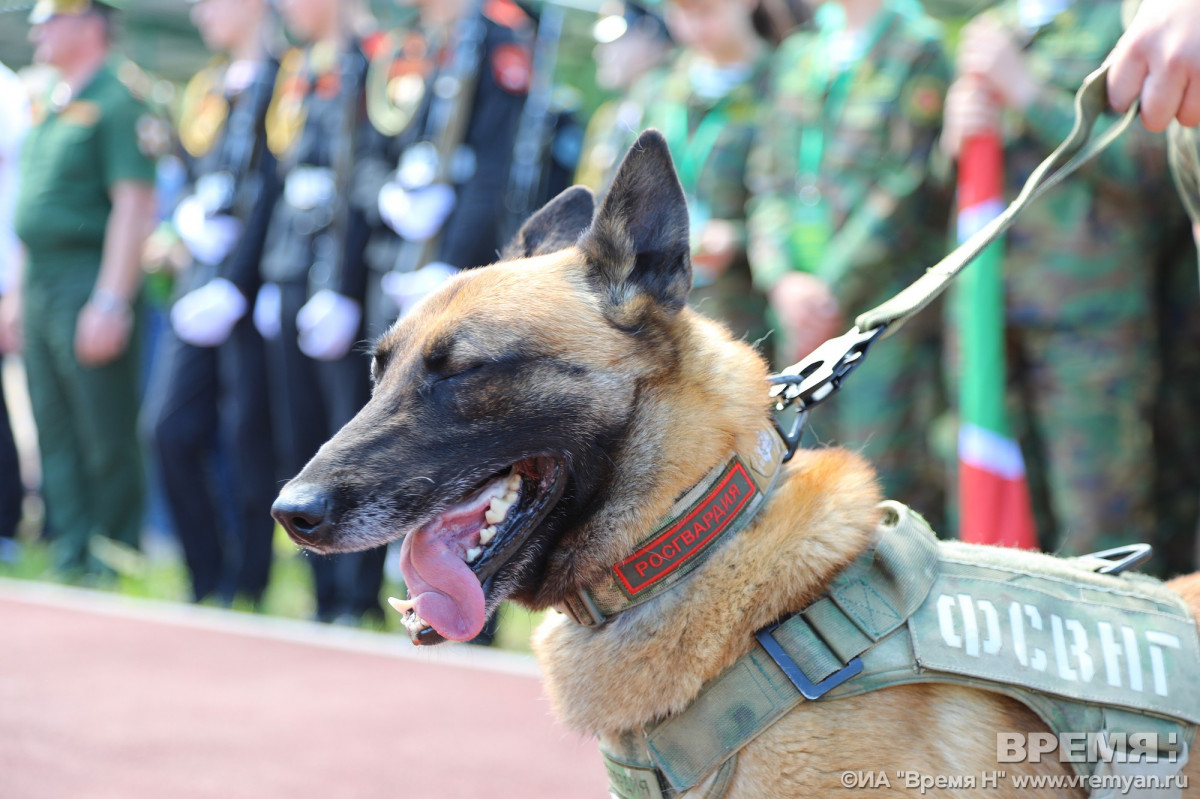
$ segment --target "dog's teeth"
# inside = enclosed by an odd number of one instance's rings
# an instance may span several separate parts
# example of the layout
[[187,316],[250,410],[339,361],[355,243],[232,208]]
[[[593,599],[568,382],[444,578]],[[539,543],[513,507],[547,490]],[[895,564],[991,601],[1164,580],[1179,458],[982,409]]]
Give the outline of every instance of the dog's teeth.
[[466,556],[466,562],[471,563],[478,559],[478,558],[482,553],[482,549],[478,547],[467,550]]
[[497,532],[497,527],[489,525],[482,528],[480,532],[480,542],[481,546],[487,545],[495,536]]
[[520,475],[516,473],[512,473],[507,477],[505,485],[509,491],[517,491],[520,487],[521,483],[521,479]]
[[399,613],[404,614],[408,611],[413,609],[415,605],[414,600],[403,600],[393,597],[389,597],[388,600],[389,605]]
[[404,627],[409,631],[411,635],[415,635],[424,629],[431,626],[414,611],[410,611],[403,616],[401,622]]
[[511,505],[516,502],[519,496],[517,491],[509,489],[503,497],[503,500]]
[[489,507],[485,514],[485,519],[489,525],[497,525],[503,522],[512,503],[498,497],[492,499]]

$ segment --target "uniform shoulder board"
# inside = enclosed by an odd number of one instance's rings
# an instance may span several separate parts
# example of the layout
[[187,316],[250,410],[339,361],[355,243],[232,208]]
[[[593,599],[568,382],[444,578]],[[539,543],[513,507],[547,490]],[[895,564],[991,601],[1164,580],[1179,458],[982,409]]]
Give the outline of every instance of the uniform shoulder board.
[[484,5],[483,12],[486,17],[500,26],[513,29],[531,26],[532,20],[521,7],[511,0],[488,0]]
[[214,144],[228,117],[229,107],[223,88],[224,62],[215,60],[195,74],[185,87],[179,113],[178,126],[180,142],[189,155],[198,158],[207,153]]
[[308,89],[305,65],[306,59],[303,49],[294,47],[283,53],[276,77],[275,88],[266,114],[265,123],[268,147],[277,156],[285,155],[295,141],[305,122],[304,99]]
[[511,94],[524,94],[528,92],[532,78],[533,69],[531,52],[528,47],[518,42],[504,42],[493,48],[490,55],[490,62],[495,81],[502,89]]

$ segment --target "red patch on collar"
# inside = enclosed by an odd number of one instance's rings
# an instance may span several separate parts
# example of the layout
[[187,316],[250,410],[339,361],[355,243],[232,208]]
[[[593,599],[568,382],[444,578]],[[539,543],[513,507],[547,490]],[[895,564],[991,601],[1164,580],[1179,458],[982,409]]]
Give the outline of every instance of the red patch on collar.
[[696,555],[708,548],[759,491],[739,459],[735,461],[731,469],[686,516],[664,531],[628,558],[614,565],[613,569],[620,583],[631,597],[675,571]]
[[499,86],[510,94],[523,94],[528,91],[532,76],[532,59],[527,49],[519,44],[505,43],[496,47],[491,56],[491,63],[494,79]]

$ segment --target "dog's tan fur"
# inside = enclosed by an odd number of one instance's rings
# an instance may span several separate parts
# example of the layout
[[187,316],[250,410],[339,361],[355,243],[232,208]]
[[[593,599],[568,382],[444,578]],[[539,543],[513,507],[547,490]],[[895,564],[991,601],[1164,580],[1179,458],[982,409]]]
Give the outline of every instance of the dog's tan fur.
[[[461,275],[380,341],[374,400],[297,479],[306,486],[361,479],[362,465],[352,457],[369,435],[414,435],[424,399],[418,390],[436,360],[441,373],[518,349],[573,367],[566,371],[492,375],[487,384],[450,395],[455,420],[504,420],[525,401],[581,395],[586,401],[573,424],[584,432],[598,420],[621,420],[622,436],[608,451],[604,487],[557,534],[537,563],[522,571],[509,594],[535,609],[557,604],[570,592],[594,584],[650,532],[681,494],[734,451],[751,452],[768,411],[763,360],[745,343],[733,341],[724,329],[682,306],[678,276],[638,283],[634,278],[639,219],[628,215],[629,195],[657,191],[656,184],[671,179],[662,139],[644,138],[615,181],[612,195],[577,246],[538,244],[556,223],[543,217],[521,233],[515,260]],[[754,631],[810,603],[873,539],[881,496],[869,464],[849,451],[825,449],[797,453],[756,519],[675,588],[592,629],[552,613],[534,638],[555,715],[573,730],[609,738],[686,709],[702,686],[754,646]],[[728,797],[878,796],[878,790],[847,790],[840,781],[843,771],[976,775],[997,769],[996,732],[1045,730],[1038,718],[1017,702],[982,690],[918,684],[835,701],[804,703],[741,750]],[[404,480],[426,479],[433,452],[396,453]],[[415,525],[438,502],[412,489],[403,500],[418,509],[396,519],[399,527]],[[1007,773],[1070,773],[1069,766],[1047,759],[1039,764],[1004,764]],[[1017,791],[1004,781],[988,797],[1083,796],[1085,791]],[[1200,611],[1199,577],[1171,584]],[[960,796],[961,789],[934,789],[927,796]],[[1185,773],[1200,781],[1200,756]],[[382,541],[396,532],[373,533]]]

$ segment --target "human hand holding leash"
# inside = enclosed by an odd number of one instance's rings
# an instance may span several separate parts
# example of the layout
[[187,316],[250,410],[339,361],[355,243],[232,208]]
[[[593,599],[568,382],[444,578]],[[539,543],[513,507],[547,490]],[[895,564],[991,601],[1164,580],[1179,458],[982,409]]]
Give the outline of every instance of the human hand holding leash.
[[1107,82],[1110,103],[1115,110],[1125,113],[1139,97],[1142,122],[1151,131],[1163,131],[1173,118],[1186,127],[1200,126],[1200,0],[1146,0],[1139,8],[1132,22],[1107,59],[1109,67]]

